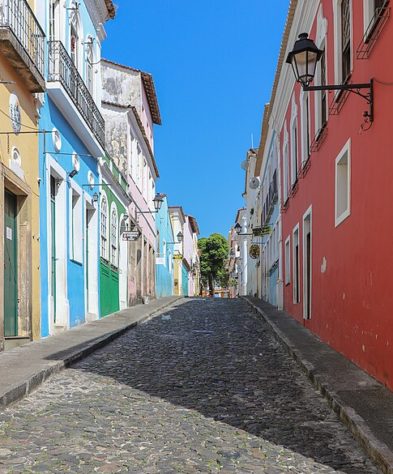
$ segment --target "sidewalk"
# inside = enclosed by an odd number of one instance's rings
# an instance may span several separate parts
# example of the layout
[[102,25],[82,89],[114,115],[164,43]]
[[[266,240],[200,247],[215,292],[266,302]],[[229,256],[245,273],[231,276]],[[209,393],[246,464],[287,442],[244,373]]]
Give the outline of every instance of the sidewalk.
[[22,398],[36,388],[51,375],[60,371],[74,362],[85,357],[92,352],[105,345],[133,327],[176,302],[180,297],[167,297],[152,301],[148,304],[135,306],[118,312],[104,318],[69,330],[61,334],[38,341],[32,342],[25,345],[0,354],[0,407],[4,407]]
[[257,298],[251,297],[244,298],[258,311],[272,328],[279,341],[284,344],[290,353],[344,422],[363,446],[370,457],[379,465],[383,472],[389,474],[393,474],[393,393],[337,352],[321,341],[309,331],[292,318],[288,314]]

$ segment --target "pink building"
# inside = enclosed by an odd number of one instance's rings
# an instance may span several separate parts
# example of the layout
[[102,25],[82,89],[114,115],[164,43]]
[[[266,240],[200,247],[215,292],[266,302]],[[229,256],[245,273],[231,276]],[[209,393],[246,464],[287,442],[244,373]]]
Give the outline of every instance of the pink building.
[[102,78],[103,88],[102,105],[106,126],[106,148],[127,180],[132,203],[128,210],[128,227],[140,230],[141,234],[138,240],[129,243],[128,254],[128,304],[132,305],[146,298],[155,296],[155,265],[156,227],[153,200],[156,193],[156,180],[159,176],[154,154],[154,141],[153,128],[154,124],[162,124],[152,75],[130,67],[103,60],[102,65]]

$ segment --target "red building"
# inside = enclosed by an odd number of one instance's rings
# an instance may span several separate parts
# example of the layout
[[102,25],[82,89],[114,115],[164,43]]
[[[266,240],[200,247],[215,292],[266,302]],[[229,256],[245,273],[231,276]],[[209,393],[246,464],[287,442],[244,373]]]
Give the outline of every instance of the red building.
[[[393,40],[393,21],[391,17],[389,0],[292,0],[282,44],[270,108],[268,127],[273,128],[279,140],[282,224],[281,235],[283,261],[284,309],[322,339],[393,390],[393,210],[391,194],[393,187],[393,135],[392,118],[393,96],[393,63],[391,59]],[[373,79],[373,122],[366,99],[349,91],[320,91],[304,92],[295,79],[291,66],[284,61],[299,35],[307,32],[323,54],[318,64],[313,85],[367,83]],[[358,91],[367,96],[369,90]]]

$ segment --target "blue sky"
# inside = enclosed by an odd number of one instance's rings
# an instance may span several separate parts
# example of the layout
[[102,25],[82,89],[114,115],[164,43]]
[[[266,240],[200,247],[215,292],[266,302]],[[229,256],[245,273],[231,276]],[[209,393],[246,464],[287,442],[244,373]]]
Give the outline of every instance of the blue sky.
[[237,209],[243,205],[244,172],[239,167],[251,145],[251,134],[254,138],[254,147],[259,145],[261,122],[264,104],[269,101],[289,0],[200,0],[196,1],[186,0],[114,0],[118,6],[117,19],[106,24],[108,37],[103,46],[103,57],[152,73],[154,77],[163,123],[155,128],[155,154],[161,176],[157,186],[158,191],[167,193],[170,205],[182,205],[186,213],[197,217],[202,237],[217,231],[227,236]]

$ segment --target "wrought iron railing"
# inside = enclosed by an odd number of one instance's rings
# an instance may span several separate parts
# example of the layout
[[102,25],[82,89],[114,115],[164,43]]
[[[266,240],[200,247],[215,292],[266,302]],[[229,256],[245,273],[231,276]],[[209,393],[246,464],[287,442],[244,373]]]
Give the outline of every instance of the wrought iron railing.
[[32,10],[26,0],[0,0],[0,27],[10,29],[41,75],[44,76],[44,41],[45,35],[38,22]]
[[48,41],[49,57],[49,69],[48,82],[60,82],[72,100],[74,104],[86,122],[96,138],[103,148],[105,148],[105,122],[93,98],[84,81],[80,75],[73,61],[69,55],[61,41]]

